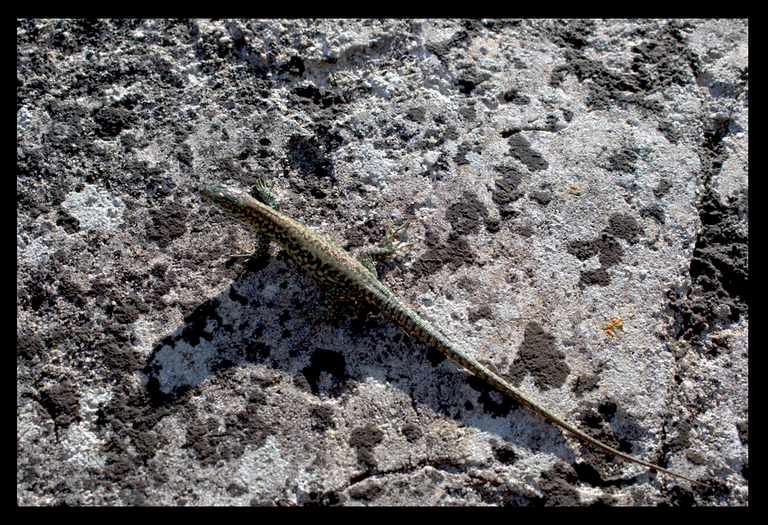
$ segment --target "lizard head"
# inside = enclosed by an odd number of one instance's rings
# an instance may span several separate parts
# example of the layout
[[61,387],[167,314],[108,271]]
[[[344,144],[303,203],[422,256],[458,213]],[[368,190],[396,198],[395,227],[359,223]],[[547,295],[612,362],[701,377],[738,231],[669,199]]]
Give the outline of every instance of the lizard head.
[[197,188],[204,200],[205,200],[226,211],[232,213],[247,207],[254,198],[242,190],[224,185],[208,185]]

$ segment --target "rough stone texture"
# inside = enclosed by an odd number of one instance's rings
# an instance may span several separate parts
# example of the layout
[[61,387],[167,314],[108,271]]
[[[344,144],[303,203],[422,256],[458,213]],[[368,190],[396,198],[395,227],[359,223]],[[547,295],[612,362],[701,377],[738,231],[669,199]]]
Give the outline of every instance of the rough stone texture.
[[[741,505],[748,504],[748,198],[748,29],[746,20],[555,21],[551,20],[245,21],[18,20],[17,25],[17,504],[24,505]],[[614,446],[712,483],[713,489],[696,489],[599,453],[539,419],[403,334],[387,319],[367,308],[347,307],[348,317],[307,332],[312,314],[321,307],[319,288],[276,249],[264,260],[230,259],[250,234],[195,196],[196,184],[223,181],[252,189],[258,172],[266,172],[288,213],[353,251],[377,241],[388,227],[411,217],[404,250],[379,273],[397,295],[535,398]]]

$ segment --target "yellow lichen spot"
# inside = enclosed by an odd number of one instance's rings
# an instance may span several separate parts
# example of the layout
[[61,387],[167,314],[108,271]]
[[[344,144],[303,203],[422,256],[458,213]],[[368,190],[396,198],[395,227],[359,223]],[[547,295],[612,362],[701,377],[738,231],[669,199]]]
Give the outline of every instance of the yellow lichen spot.
[[615,330],[620,328],[623,329],[624,325],[618,318],[614,318],[603,327],[603,329],[608,336],[613,337],[616,335]]

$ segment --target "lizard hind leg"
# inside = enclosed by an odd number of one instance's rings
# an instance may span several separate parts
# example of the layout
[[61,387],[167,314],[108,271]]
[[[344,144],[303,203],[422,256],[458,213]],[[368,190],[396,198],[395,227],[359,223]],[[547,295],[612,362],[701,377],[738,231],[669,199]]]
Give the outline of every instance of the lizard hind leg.
[[313,319],[309,328],[296,347],[301,347],[313,331],[317,324],[321,322],[328,323],[332,323],[343,317],[341,314],[342,303],[361,300],[361,297],[353,296],[349,296],[349,291],[342,288],[330,288],[323,291],[321,301],[321,306],[311,314],[296,314],[297,316],[308,319]]
[[396,250],[401,249],[410,243],[401,243],[397,245],[394,244],[396,234],[407,227],[411,221],[410,219],[393,231],[389,229],[377,247],[364,250],[358,257],[359,262],[364,266],[378,279],[376,264],[384,262],[392,256]]

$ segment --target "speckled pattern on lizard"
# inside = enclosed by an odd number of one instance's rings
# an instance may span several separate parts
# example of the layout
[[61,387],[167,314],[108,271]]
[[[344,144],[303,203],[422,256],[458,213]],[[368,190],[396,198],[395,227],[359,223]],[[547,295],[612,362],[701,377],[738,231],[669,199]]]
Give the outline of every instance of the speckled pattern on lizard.
[[706,484],[686,476],[624,453],[592,437],[529,398],[500,376],[478,361],[466,350],[456,343],[402,302],[377,278],[376,263],[388,259],[397,248],[393,242],[395,233],[405,227],[407,223],[394,232],[388,232],[380,246],[364,251],[358,259],[339,246],[279,211],[279,202],[261,177],[256,187],[261,202],[244,191],[224,185],[205,186],[199,190],[203,198],[254,230],[259,237],[257,247],[251,255],[258,256],[266,250],[270,242],[276,242],[307,273],[318,281],[326,289],[329,302],[329,319],[336,314],[335,304],[342,301],[365,301],[378,308],[410,335],[443,353],[450,359],[541,417],[554,423],[569,433],[608,453],[659,472],[700,485]]

